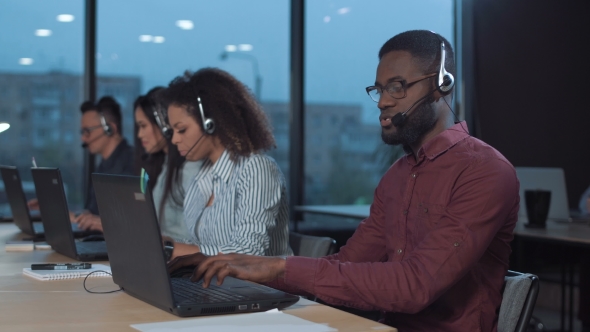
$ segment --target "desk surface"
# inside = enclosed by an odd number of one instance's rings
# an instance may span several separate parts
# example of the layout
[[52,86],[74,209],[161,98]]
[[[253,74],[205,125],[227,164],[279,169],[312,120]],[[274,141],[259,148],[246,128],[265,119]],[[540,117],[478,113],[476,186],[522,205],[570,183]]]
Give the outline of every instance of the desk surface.
[[[22,268],[27,267],[32,263],[49,262],[68,262],[72,260],[51,250],[46,250],[27,252],[5,252],[4,245],[6,241],[18,239],[23,236],[13,224],[0,224],[0,325],[2,330],[23,331],[137,331],[129,326],[133,324],[177,320],[182,319],[134,298],[123,292],[108,294],[89,294],[82,287],[83,278],[57,281],[39,281],[22,275]],[[301,299],[298,303],[288,308],[284,312],[313,322],[326,324],[341,331],[397,331],[396,329],[314,302]],[[102,291],[119,288],[109,278],[89,278],[86,286]]]
[[[528,228],[524,227],[527,219],[518,221],[514,231],[514,235],[540,240],[544,240],[562,242],[572,245],[590,246],[590,224],[582,222],[557,222],[550,220],[547,221],[547,227],[543,229]],[[295,207],[295,211],[342,217],[364,219],[369,216],[370,209],[370,205],[307,205]]]

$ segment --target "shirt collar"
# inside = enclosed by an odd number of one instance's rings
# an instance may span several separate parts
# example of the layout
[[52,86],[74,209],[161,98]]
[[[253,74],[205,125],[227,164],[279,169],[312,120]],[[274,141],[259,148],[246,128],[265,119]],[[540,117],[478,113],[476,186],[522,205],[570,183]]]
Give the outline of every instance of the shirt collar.
[[422,146],[418,152],[418,156],[415,158],[409,158],[410,155],[406,155],[406,159],[410,164],[415,165],[420,163],[425,158],[433,160],[453,147],[459,142],[469,137],[470,137],[466,122],[462,121],[457,123],[439,134],[424,144]]
[[219,178],[226,183],[229,181],[232,172],[235,165],[235,162],[231,160],[229,152],[225,149],[220,157],[217,161],[213,166],[211,172],[214,178]]

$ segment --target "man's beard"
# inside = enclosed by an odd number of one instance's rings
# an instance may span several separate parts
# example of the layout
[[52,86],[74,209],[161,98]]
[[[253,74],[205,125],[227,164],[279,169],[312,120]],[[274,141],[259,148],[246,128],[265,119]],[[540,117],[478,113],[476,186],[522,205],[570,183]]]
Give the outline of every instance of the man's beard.
[[409,147],[418,141],[436,125],[436,114],[433,106],[434,98],[430,97],[418,106],[410,113],[406,116],[406,120],[401,127],[396,127],[396,133],[386,133],[382,130],[382,139],[386,144],[393,145],[403,144],[404,150],[408,151]]

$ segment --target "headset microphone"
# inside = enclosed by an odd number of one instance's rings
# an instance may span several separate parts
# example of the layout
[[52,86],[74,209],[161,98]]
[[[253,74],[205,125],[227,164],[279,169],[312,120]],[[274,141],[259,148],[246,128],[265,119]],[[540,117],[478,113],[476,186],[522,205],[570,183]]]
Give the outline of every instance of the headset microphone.
[[106,131],[102,134],[98,136],[94,139],[88,142],[81,144],[81,147],[85,149],[86,148],[91,144],[104,136],[109,136],[109,135]]
[[187,152],[185,155],[185,159],[187,157],[192,150],[192,149],[196,147],[196,146],[205,135],[205,133],[203,133],[200,137]]
[[399,128],[403,126],[405,122],[407,117],[406,114],[410,112],[416,105],[422,102],[433,93],[439,89],[439,87],[437,87],[429,92],[425,95],[412,104],[406,111],[398,113],[397,114],[393,116],[391,120],[394,126]]

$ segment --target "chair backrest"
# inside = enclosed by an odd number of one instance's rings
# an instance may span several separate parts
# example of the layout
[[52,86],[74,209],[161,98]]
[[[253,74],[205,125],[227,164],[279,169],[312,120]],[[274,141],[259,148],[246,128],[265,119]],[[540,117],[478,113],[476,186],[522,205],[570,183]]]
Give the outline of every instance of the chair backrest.
[[289,243],[295,255],[300,256],[316,258],[325,256],[334,253],[336,249],[336,241],[329,237],[322,237],[299,234],[299,233],[290,232],[289,237]]
[[509,270],[505,278],[505,283],[502,301],[500,308],[498,324],[498,332],[526,332],[536,302],[539,289],[539,280],[537,276],[532,274],[527,274]]

